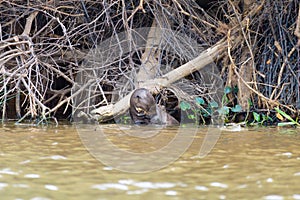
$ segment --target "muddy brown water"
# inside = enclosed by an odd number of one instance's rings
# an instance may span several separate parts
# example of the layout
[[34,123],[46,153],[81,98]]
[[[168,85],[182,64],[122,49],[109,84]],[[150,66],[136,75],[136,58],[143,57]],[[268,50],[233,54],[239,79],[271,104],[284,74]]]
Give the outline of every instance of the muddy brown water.
[[[146,173],[130,173],[117,170],[113,167],[104,165],[91,154],[83,143],[74,125],[65,125],[42,127],[38,127],[23,125],[5,124],[0,126],[0,199],[26,199],[35,200],[58,199],[189,199],[300,199],[300,128],[285,129],[280,128],[252,128],[238,132],[222,131],[218,141],[210,153],[204,158],[195,157],[198,153],[204,137],[207,132],[207,128],[201,127],[197,129],[192,144],[180,158],[159,170]],[[166,144],[164,140],[173,136],[176,130],[172,127],[162,129],[164,136],[160,137],[158,146],[131,139],[135,137],[124,137],[121,132],[125,129],[129,130],[138,136],[141,130],[138,126],[125,126],[121,129],[115,125],[105,125],[106,134],[115,145],[136,153],[150,151],[152,146],[159,148]],[[147,127],[142,127],[142,133],[147,132]]]

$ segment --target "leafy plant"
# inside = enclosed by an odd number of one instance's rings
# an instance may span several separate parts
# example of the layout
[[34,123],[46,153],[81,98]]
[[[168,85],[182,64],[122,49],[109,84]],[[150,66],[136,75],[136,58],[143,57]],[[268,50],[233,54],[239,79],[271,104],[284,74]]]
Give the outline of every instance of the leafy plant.
[[253,121],[252,125],[256,123],[256,124],[260,124],[260,125],[267,121],[268,120],[273,121],[273,119],[269,116],[264,114],[260,114],[256,112],[253,112],[254,122]]
[[188,102],[182,101],[181,100],[180,105],[181,110],[185,111],[191,109],[191,106]]
[[224,89],[224,94],[222,98],[222,107],[221,107],[218,109],[218,113],[224,116],[225,116],[225,120],[227,120],[229,113],[230,115],[230,110],[234,113],[238,113],[242,111],[242,107],[239,105],[238,104],[233,107],[230,107],[228,106],[229,100],[227,96],[228,94],[232,93],[236,94],[238,92],[238,88],[236,87],[232,88],[228,86],[227,85]]
[[[188,119],[195,120],[197,115],[197,111],[199,110],[193,109],[192,108],[191,104],[185,101],[181,101],[179,105],[181,110],[186,112],[187,114]],[[198,103],[202,102],[200,101],[202,100],[198,99],[199,102]],[[197,103],[197,98],[196,101]]]
[[227,86],[224,88],[224,94],[228,94],[232,92],[232,91],[231,87]]
[[236,107],[231,108],[231,111],[237,113],[242,111],[242,107],[241,106],[237,104],[237,105],[234,106]]
[[260,114],[259,114],[255,112],[253,112],[253,116],[255,121],[259,123],[260,122],[261,122]]
[[195,99],[196,103],[200,105],[204,105],[205,103],[204,99],[200,97],[196,97]]
[[226,106],[224,106],[222,107],[217,110],[219,114],[224,115],[228,115],[230,111],[230,108]]
[[219,106],[217,102],[213,101],[209,103],[209,107],[212,108],[218,108]]
[[[199,115],[202,119],[204,123],[206,121],[203,119],[209,117],[216,111],[225,118],[225,122],[226,122],[230,121],[228,119],[231,114],[233,114],[233,119],[235,118],[236,114],[242,112],[242,108],[241,105],[237,104],[232,107],[231,107],[229,103],[228,94],[232,93],[233,94],[237,94],[238,90],[238,87],[230,88],[232,87],[226,86],[223,91],[224,92],[222,98],[221,102],[219,103],[215,101],[206,102],[202,97],[196,97],[194,101],[195,105],[199,105],[195,107],[197,108],[192,107],[191,104],[185,101],[181,101],[179,105],[182,111],[186,111],[187,113],[187,117],[194,120]],[[263,124],[262,123],[268,120],[272,120],[273,119],[268,116],[263,114],[261,115],[255,112],[253,112],[255,123]],[[249,109],[252,104],[251,100],[248,101]],[[247,112],[247,115],[246,119],[247,119],[249,112]]]
[[282,126],[295,125],[300,126],[300,124],[296,121],[290,116],[288,114],[281,110],[280,110],[278,107],[274,108],[277,113],[281,116],[282,116],[291,122],[284,122],[278,123],[278,126]]

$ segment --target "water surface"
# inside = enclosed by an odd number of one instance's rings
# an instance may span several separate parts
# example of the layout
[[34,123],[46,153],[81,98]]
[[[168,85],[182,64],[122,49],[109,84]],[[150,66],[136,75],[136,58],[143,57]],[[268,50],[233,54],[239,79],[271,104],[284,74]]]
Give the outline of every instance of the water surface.
[[[213,150],[204,158],[195,157],[198,153],[204,137],[208,128],[199,128],[189,149],[175,162],[157,171],[146,173],[129,173],[116,170],[110,166],[106,166],[92,156],[83,144],[74,125],[61,125],[57,127],[38,127],[22,125],[7,124],[0,126],[0,199],[31,199],[35,200],[54,199],[185,199],[300,199],[300,129],[254,128],[238,132],[223,131]],[[114,125],[105,125],[107,134],[112,142],[122,148],[134,152],[146,152],[151,151],[152,147],[159,148],[166,144],[165,140],[173,136],[176,131],[171,127],[163,129],[163,136],[155,144],[140,142],[132,137],[127,137],[121,132],[124,127],[134,135],[141,135],[141,129],[137,127],[125,126],[121,128]],[[143,133],[151,131],[151,127],[142,127]]]

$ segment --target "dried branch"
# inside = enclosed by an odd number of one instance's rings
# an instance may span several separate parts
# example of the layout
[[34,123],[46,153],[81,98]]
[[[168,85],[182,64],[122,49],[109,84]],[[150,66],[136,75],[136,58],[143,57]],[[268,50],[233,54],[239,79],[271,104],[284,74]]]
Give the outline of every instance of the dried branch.
[[[222,40],[213,47],[208,49],[203,52],[197,57],[189,62],[177,68],[166,74],[160,78],[152,79],[146,81],[140,85],[142,88],[146,88],[150,90],[154,94],[159,92],[162,88],[170,86],[173,82],[177,81],[182,78],[195,71],[199,70],[204,67],[213,62],[216,58],[226,47],[226,43]],[[91,112],[100,122],[105,121],[112,118],[124,113],[129,107],[129,101],[131,94],[130,93],[115,104],[101,107],[93,110]]]
[[300,46],[300,6],[298,9],[298,15],[296,23],[296,27],[294,33],[295,37],[296,35],[298,39],[297,46]]
[[22,34],[20,34],[25,36],[26,35],[28,36],[31,30],[33,20],[34,20],[38,13],[38,11],[34,11],[36,12],[31,13],[29,17],[27,18],[24,30]]

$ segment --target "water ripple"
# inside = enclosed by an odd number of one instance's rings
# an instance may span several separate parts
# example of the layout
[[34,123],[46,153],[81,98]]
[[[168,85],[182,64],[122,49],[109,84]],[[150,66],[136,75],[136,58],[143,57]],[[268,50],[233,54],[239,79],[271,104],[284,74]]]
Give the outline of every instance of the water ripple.
[[223,189],[228,188],[228,185],[226,184],[221,183],[217,182],[212,182],[210,185],[214,187],[225,188]]
[[38,174],[25,174],[24,177],[27,178],[34,178],[32,179],[36,178],[40,178],[40,175]]
[[128,186],[120,184],[112,183],[107,183],[103,184],[97,184],[92,186],[93,189],[105,190],[110,189],[115,189],[124,190],[128,190]]
[[0,169],[0,174],[16,175],[17,175],[20,173],[12,171],[10,168],[5,168],[1,170]]
[[58,187],[54,185],[47,184],[46,183],[45,188],[49,190],[56,191],[58,190]]
[[282,200],[285,198],[279,195],[267,195],[269,196],[265,196],[264,199],[267,200]]

